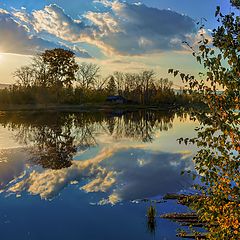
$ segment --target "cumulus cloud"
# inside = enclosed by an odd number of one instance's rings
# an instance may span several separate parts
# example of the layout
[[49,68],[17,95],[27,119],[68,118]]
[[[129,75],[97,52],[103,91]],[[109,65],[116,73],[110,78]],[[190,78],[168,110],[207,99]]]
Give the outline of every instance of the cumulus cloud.
[[104,42],[110,45],[115,49],[124,54],[139,54],[159,51],[174,50],[178,50],[182,49],[182,41],[186,41],[186,36],[193,33],[195,30],[195,26],[194,22],[190,17],[168,10],[163,10],[148,7],[142,4],[134,4],[122,3],[116,6],[114,1],[110,6],[112,13],[118,24],[120,31],[112,33],[109,32],[108,35],[103,36]]
[[116,33],[121,31],[121,29],[119,27],[117,20],[108,12],[101,13],[93,12],[89,12],[84,16],[95,25],[98,26],[98,29],[101,36],[107,35],[110,33]]
[[86,52],[73,46],[69,47],[62,44],[58,44],[50,41],[45,40],[32,33],[29,27],[29,20],[25,14],[20,12],[14,12],[13,14],[6,11],[7,10],[0,9],[0,37],[1,35],[0,44],[0,51],[6,53],[14,53],[30,55],[46,49],[61,47],[74,50],[78,56],[85,57],[90,57]]
[[90,11],[84,14],[78,19],[74,19],[65,13],[64,9],[54,4],[47,6],[43,9],[39,10],[35,10],[31,13],[27,14],[24,9],[19,11],[15,11],[14,16],[23,24],[27,25],[36,36],[50,36],[49,39],[55,37],[70,43],[87,43],[95,46],[102,50],[107,55],[111,55],[115,54],[122,55],[135,55],[172,50],[184,50],[182,42],[188,40],[190,36],[194,35],[196,31],[194,21],[189,17],[170,10],[161,10],[157,8],[149,7],[143,4],[132,4],[120,1],[99,0],[95,0],[93,4],[101,4],[101,11]]
[[65,13],[64,10],[55,4],[47,6],[42,10],[37,10],[33,12],[30,20],[29,21],[36,32],[37,33],[47,33],[71,43],[88,43],[96,46],[103,50],[105,53],[109,53],[114,52],[114,49],[107,45],[102,41],[95,36],[99,33],[99,29],[92,25],[86,25],[83,21],[75,20]]
[[40,48],[40,46],[44,46],[45,44],[45,47],[51,45],[51,43],[48,43],[39,38],[33,36],[29,36],[28,33],[27,27],[24,26],[17,23],[11,16],[8,12],[1,10],[0,13],[0,34],[1,38],[0,43],[0,47],[1,51],[5,52],[16,53],[30,54],[34,52]]

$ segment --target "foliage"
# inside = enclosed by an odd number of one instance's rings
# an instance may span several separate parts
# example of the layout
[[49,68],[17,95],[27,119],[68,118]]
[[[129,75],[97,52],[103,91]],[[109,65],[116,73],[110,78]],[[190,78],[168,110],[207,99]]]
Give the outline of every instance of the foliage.
[[17,84],[20,88],[37,87],[43,87],[57,88],[68,87],[72,85],[73,81],[75,81],[75,74],[78,69],[78,64],[76,63],[74,53],[68,50],[63,49],[60,48],[56,49],[48,50],[34,57],[31,65],[22,67],[16,70],[13,75],[17,79]]
[[240,0],[231,0],[231,4],[237,8],[239,8],[240,10]]
[[196,185],[196,188],[201,191],[202,197],[198,197],[198,201],[194,201],[191,205],[197,212],[202,222],[206,222],[209,232],[208,239],[240,239],[239,225],[240,207],[240,194],[239,187],[240,179],[239,175],[240,165],[240,114],[239,110],[240,106],[239,98],[240,94],[240,17],[230,13],[226,15],[221,14],[220,7],[217,7],[216,16],[220,25],[213,33],[213,39],[212,46],[202,33],[202,39],[198,51],[194,51],[193,54],[198,62],[204,65],[206,73],[201,73],[201,79],[197,80],[194,76],[182,73],[177,70],[170,69],[169,72],[175,75],[180,75],[183,81],[188,83],[192,91],[196,92],[209,107],[211,111],[207,113],[201,114],[201,127],[197,129],[198,133],[196,138],[183,140],[189,143],[195,143],[199,149],[197,154],[194,158],[197,172],[201,175],[202,185]]
[[147,212],[147,216],[148,218],[153,219],[156,217],[156,208],[151,205],[148,209]]
[[30,65],[24,66],[18,69],[13,73],[17,83],[8,89],[0,90],[0,105],[21,104],[71,104],[96,103],[104,103],[108,95],[120,95],[126,98],[129,103],[148,105],[168,104],[177,105],[184,105],[192,102],[199,103],[198,98],[188,94],[187,92],[177,93],[174,92],[172,82],[167,79],[157,79],[155,72],[151,70],[147,70],[137,73],[128,73],[116,72],[106,78],[101,78],[99,74],[101,68],[95,64],[89,63],[83,63],[77,64],[73,52],[62,49],[55,49],[51,50],[46,50],[45,52],[34,57]]
[[[145,110],[131,112],[127,111],[120,113],[118,110],[104,113],[103,111],[92,112],[87,109],[87,112],[80,112],[70,113],[58,111],[45,112],[43,111],[16,112],[8,111],[1,115],[0,122],[1,126],[12,131],[16,141],[21,145],[26,145],[31,154],[30,162],[36,164],[40,165],[44,168],[58,169],[70,167],[74,156],[77,150],[84,150],[97,145],[96,135],[102,130],[105,134],[117,140],[122,139],[128,139],[140,142],[151,142],[155,137],[156,130],[161,131],[167,131],[173,127],[173,122],[176,112],[169,112]],[[184,115],[179,115],[179,118],[185,119]],[[149,215],[154,217],[154,214]]]
[[72,51],[59,48],[51,50],[46,50],[44,53],[40,54],[40,56],[47,69],[48,74],[49,76],[49,80],[52,86],[71,86],[73,81],[75,80],[75,74],[78,69],[78,65],[75,60],[75,55]]

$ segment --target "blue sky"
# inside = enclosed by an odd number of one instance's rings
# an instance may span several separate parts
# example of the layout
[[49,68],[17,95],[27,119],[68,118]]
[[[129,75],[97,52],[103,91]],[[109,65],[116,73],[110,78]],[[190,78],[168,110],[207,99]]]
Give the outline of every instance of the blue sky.
[[[148,0],[136,1],[130,0],[126,1],[116,0],[29,0],[0,0],[0,71],[1,75],[0,82],[13,82],[11,72],[21,64],[27,64],[30,56],[49,48],[62,47],[73,50],[80,61],[94,62],[102,66],[103,76],[114,70],[129,71],[138,71],[149,68],[153,69],[160,75],[166,77],[167,69],[166,63],[170,63],[172,68],[183,68],[187,71],[197,72],[199,69],[181,41],[186,41],[194,45],[198,40],[199,35],[195,23],[202,18],[207,18],[205,34],[210,36],[211,30],[217,25],[214,15],[216,6],[220,5],[223,11],[228,12],[230,8],[229,2],[225,0],[204,0],[200,1],[186,0]],[[20,59],[17,64],[16,58]]]
[[[199,1],[187,0],[144,0],[140,1],[136,0],[128,0],[124,2],[133,3],[140,2],[146,4],[147,6],[162,9],[167,9],[169,8],[175,11],[186,14],[194,18],[198,18],[203,17],[207,18],[209,21],[209,25],[214,26],[215,20],[214,22],[213,14],[215,10],[217,5],[221,6],[225,11],[228,11],[230,7],[229,0],[203,0]],[[44,6],[54,3],[65,9],[66,13],[74,17],[76,17],[82,14],[87,11],[96,9],[94,5],[93,0],[52,0],[2,0],[0,3],[0,7],[10,10],[12,7],[20,9],[21,7],[25,7],[29,11],[40,9],[44,8]]]

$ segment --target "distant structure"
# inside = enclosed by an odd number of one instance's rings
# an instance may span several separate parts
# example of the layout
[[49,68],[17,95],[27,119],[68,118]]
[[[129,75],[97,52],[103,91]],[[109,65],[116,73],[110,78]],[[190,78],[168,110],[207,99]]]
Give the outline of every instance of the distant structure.
[[128,100],[121,96],[109,96],[106,98],[106,102],[111,103],[123,104],[128,103]]

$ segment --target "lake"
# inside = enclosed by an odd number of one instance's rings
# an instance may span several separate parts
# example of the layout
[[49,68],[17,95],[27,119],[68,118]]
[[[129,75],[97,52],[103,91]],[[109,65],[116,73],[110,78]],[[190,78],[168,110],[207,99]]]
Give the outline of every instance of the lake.
[[[143,110],[131,112],[72,112],[0,112],[0,225],[1,239],[8,240],[22,239],[47,240],[51,239],[64,240],[69,239],[102,240],[135,239],[142,240],[153,239],[172,240],[177,239],[176,234],[179,224],[163,219],[157,218],[155,230],[148,227],[146,213],[150,203],[143,199],[154,199],[159,200],[167,193],[185,193],[191,191],[192,179],[187,175],[181,175],[181,171],[195,169],[192,160],[196,148],[177,143],[177,138],[194,136],[194,129],[198,124],[190,120],[189,115],[171,112]],[[174,200],[165,202],[156,203],[157,215],[172,212],[185,212],[190,210],[185,207],[178,205]]]

